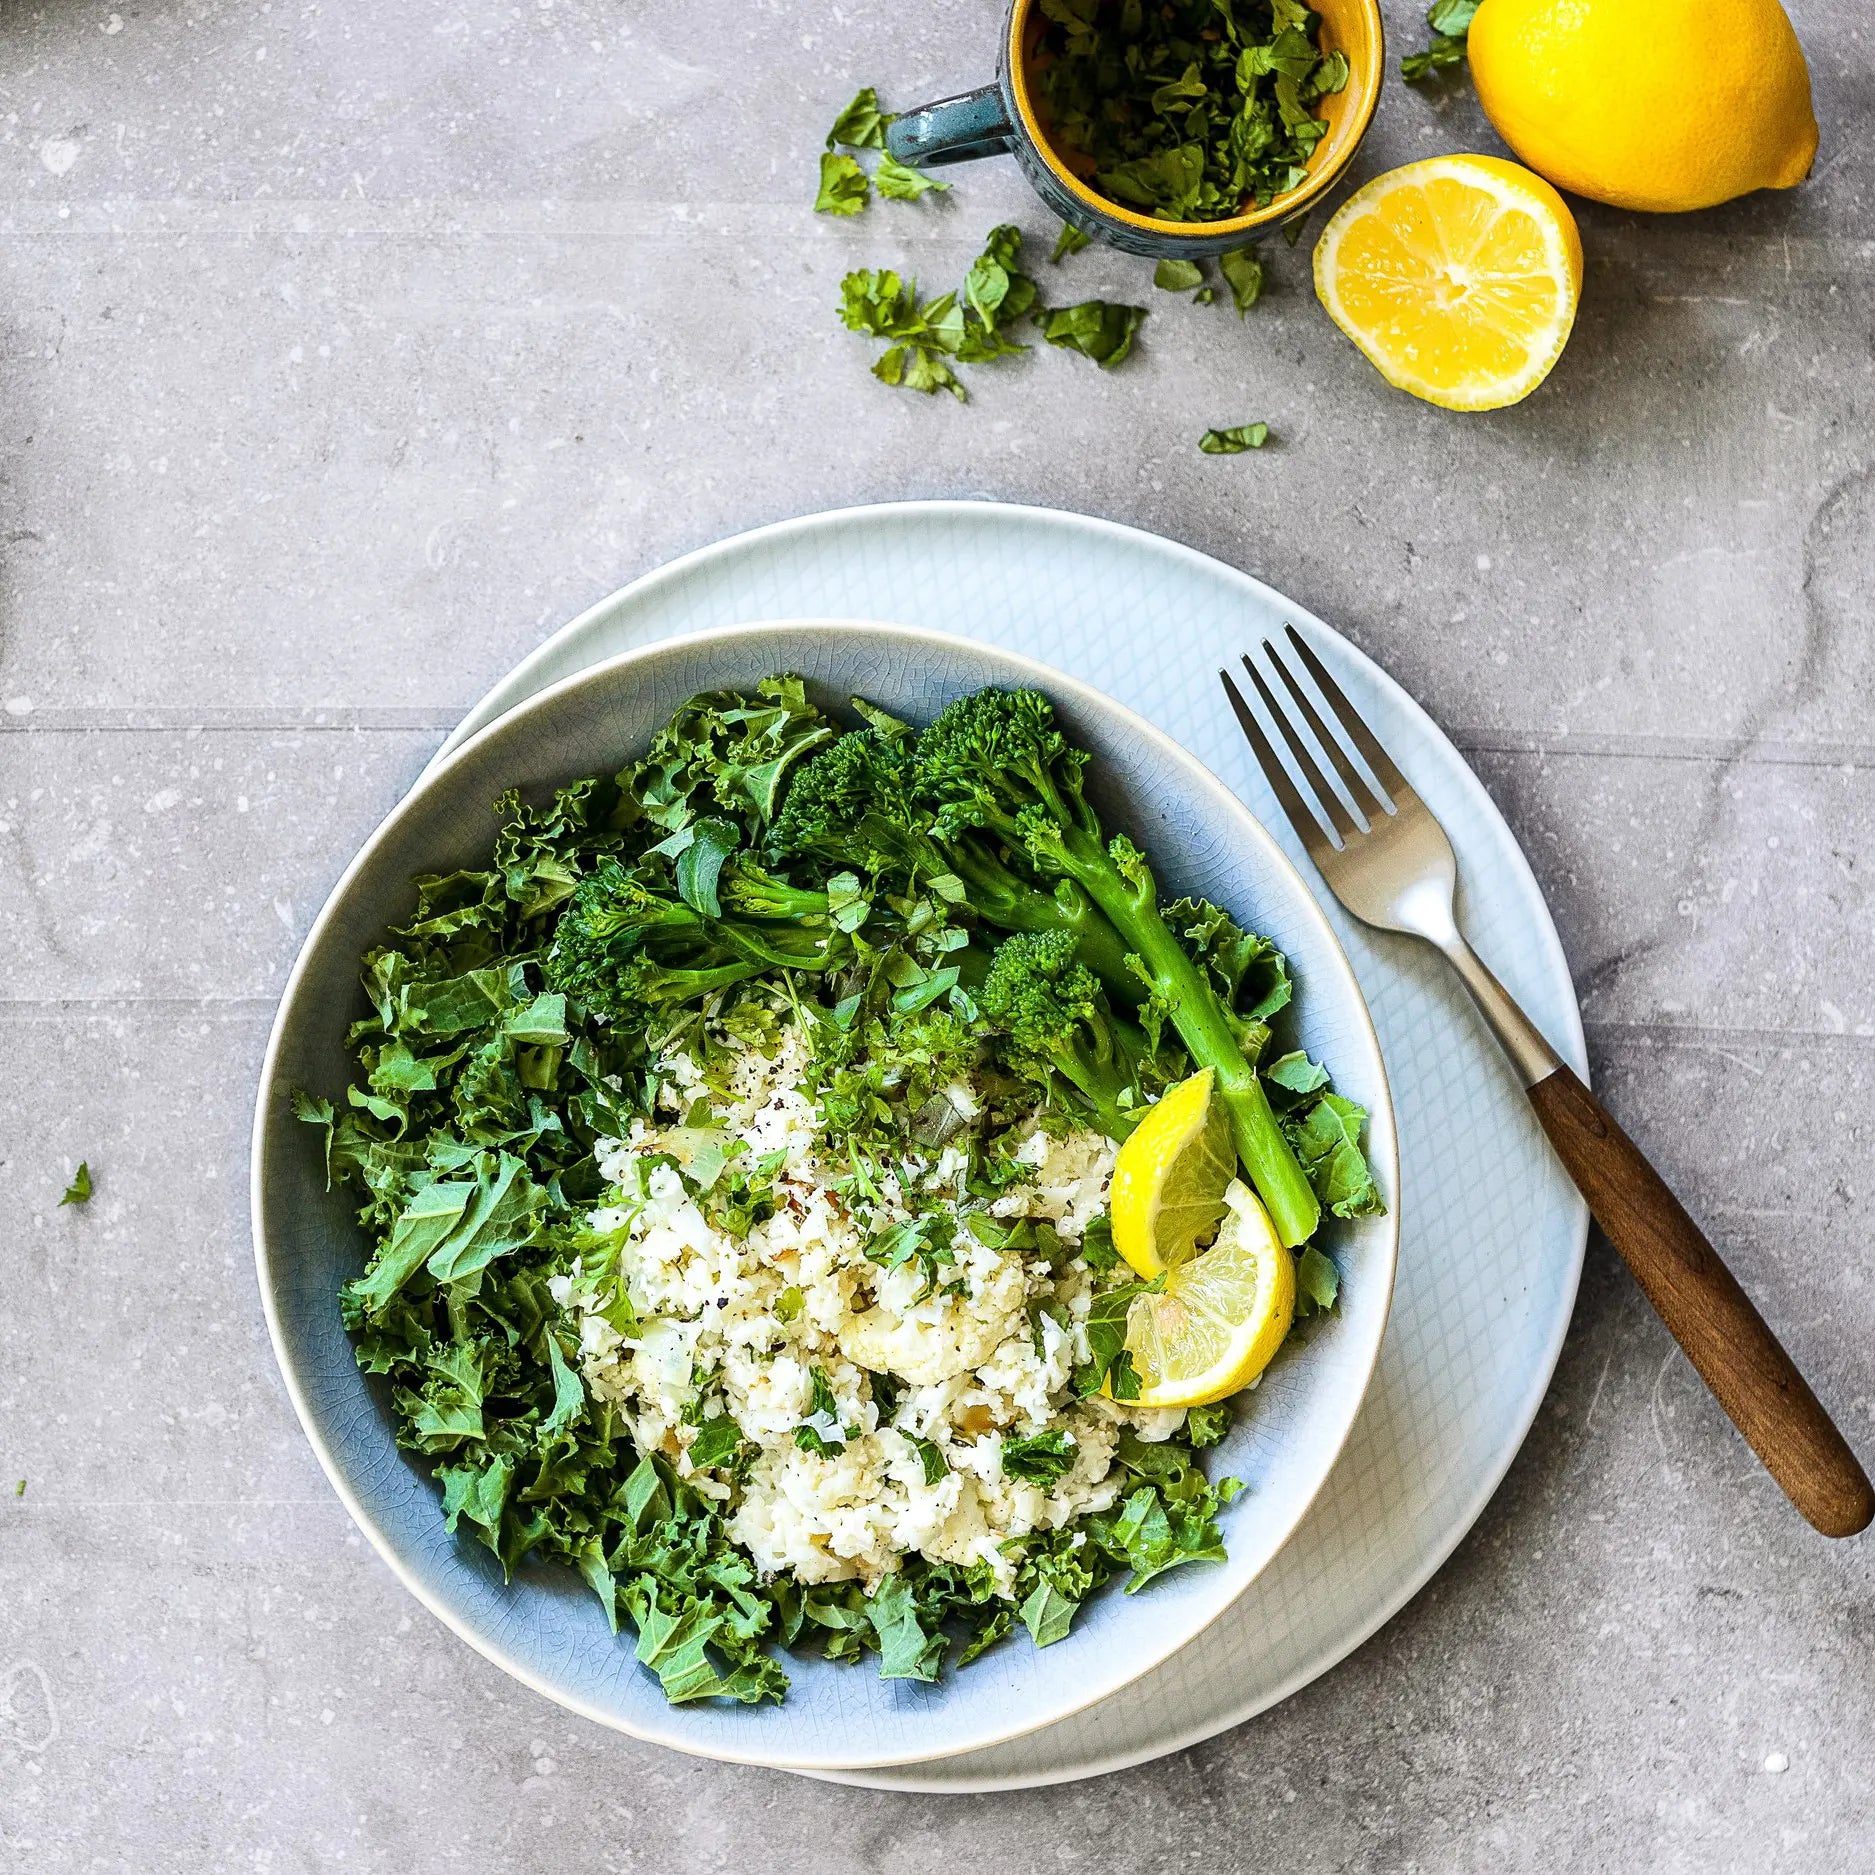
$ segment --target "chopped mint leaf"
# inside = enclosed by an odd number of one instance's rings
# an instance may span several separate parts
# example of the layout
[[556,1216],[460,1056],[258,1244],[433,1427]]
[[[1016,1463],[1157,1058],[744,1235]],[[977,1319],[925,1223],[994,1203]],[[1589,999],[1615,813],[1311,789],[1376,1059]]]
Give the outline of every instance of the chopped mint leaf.
[[863,211],[869,198],[870,182],[857,160],[848,154],[828,150],[820,158],[819,187],[814,206],[815,212],[851,217]]
[[1090,244],[1092,237],[1072,224],[1064,223],[1058,235],[1050,257],[1051,263],[1058,263],[1064,258],[1082,250]]
[[1157,262],[1153,277],[1153,285],[1162,290],[1174,292],[1190,291],[1204,285],[1203,269],[1193,261],[1167,258]]
[[872,179],[881,196],[896,200],[916,200],[931,191],[947,192],[953,185],[927,175],[913,167],[900,163],[888,153],[882,155],[873,173]]
[[1147,315],[1144,308],[1093,299],[1046,313],[1042,334],[1050,344],[1082,353],[1103,369],[1111,369],[1129,356],[1138,328]]
[[1402,76],[1409,82],[1418,82],[1441,70],[1457,66],[1466,62],[1468,50],[1468,32],[1481,0],[1436,0],[1425,16],[1432,35],[1429,45],[1420,52],[1407,55],[1401,62]]
[[1074,1373],[1072,1383],[1077,1394],[1086,1397],[1099,1392],[1105,1383],[1111,1397],[1119,1401],[1139,1398],[1139,1381],[1125,1346],[1127,1317],[1134,1299],[1144,1294],[1160,1292],[1164,1286],[1163,1274],[1149,1282],[1128,1282],[1094,1296],[1084,1327],[1091,1359]]
[[931,1439],[906,1432],[904,1436],[921,1460],[925,1485],[937,1485],[948,1473],[950,1468],[942,1449]]
[[830,151],[838,145],[856,149],[871,148],[884,149],[885,131],[894,118],[880,109],[875,87],[868,86],[861,89],[837,117],[827,136],[827,147]]
[[1089,1269],[1098,1275],[1115,1267],[1119,1260],[1118,1252],[1113,1246],[1111,1221],[1107,1213],[1100,1213],[1089,1220],[1084,1230],[1080,1252]]
[[90,1200],[93,1194],[93,1183],[87,1162],[82,1161],[59,1202],[60,1206],[85,1204]]
[[1218,257],[1219,269],[1231,291],[1240,320],[1261,296],[1265,282],[1264,268],[1254,246],[1228,252]]
[[1072,1469],[1075,1461],[1075,1448],[1061,1428],[1051,1428],[1045,1432],[1028,1437],[1006,1438],[1002,1446],[1001,1462],[1004,1476],[1019,1478],[1051,1488]]
[[1270,435],[1268,425],[1260,421],[1227,429],[1208,429],[1201,438],[1198,446],[1203,453],[1214,455],[1232,455],[1264,447]]
[[703,1420],[689,1448],[688,1455],[693,1468],[707,1468],[728,1464],[734,1459],[742,1443],[740,1428],[728,1414]]

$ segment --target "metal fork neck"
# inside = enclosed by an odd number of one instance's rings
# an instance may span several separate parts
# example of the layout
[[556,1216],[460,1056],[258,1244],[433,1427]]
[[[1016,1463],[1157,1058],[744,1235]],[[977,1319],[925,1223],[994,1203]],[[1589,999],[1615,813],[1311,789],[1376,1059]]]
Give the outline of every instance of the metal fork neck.
[[1421,932],[1451,961],[1480,1011],[1528,1088],[1549,1078],[1562,1066],[1560,1057],[1458,931],[1455,921],[1448,915],[1442,927]]

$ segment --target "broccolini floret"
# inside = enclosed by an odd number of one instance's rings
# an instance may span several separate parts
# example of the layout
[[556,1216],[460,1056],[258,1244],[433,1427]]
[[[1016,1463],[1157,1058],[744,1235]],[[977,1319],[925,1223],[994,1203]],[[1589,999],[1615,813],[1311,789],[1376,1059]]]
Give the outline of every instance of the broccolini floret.
[[1108,841],[1082,787],[1088,754],[1067,743],[1048,699],[1036,691],[986,689],[955,701],[919,737],[912,780],[914,796],[930,804],[939,840],[987,833],[1028,858],[1042,876],[1077,884],[1118,932],[1159,1010],[1173,1024],[1197,1068],[1212,1067],[1230,1114],[1238,1153],[1284,1244],[1299,1245],[1311,1236],[1319,1219],[1320,1204],[1240,1043],[1237,1026],[1209,978],[1186,953],[1160,911],[1155,881],[1140,850],[1122,836]]
[[1149,1048],[1144,1034],[1111,1010],[1091,972],[1077,961],[1073,936],[1061,933],[1012,935],[999,946],[979,996],[983,1012],[1003,1034],[1000,1051],[1006,1066],[1059,1098],[1063,1081],[1071,1092],[1066,1104],[1118,1142],[1135,1128],[1145,1105],[1137,1081]]
[[732,860],[709,885],[725,915],[714,916],[682,898],[669,870],[650,860],[631,870],[610,857],[580,882],[560,917],[544,966],[548,983],[596,1015],[632,1029],[642,1027],[648,1014],[686,1004],[775,969],[820,973],[843,966],[853,958],[852,939],[832,921],[827,894],[795,889],[740,860]]
[[1130,1004],[1140,1002],[1145,988],[1128,960],[1128,947],[1080,889],[1066,880],[1054,891],[1018,875],[997,854],[994,843],[967,831],[941,834],[911,792],[913,765],[909,739],[873,729],[850,732],[805,762],[794,775],[770,835],[769,848],[776,857],[810,857],[923,890],[954,880],[952,890],[982,922],[1002,931],[1072,934],[1081,960],[1118,996]]

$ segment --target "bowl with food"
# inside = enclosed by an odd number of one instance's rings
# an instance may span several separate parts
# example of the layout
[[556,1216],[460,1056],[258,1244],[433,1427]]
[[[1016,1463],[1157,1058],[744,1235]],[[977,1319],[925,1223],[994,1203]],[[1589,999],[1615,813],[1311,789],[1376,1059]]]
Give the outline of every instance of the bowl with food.
[[428,1608],[518,1679],[596,1720],[691,1752],[808,1770],[899,1763],[980,1748],[1066,1716],[1146,1671],[1222,1615],[1300,1521],[1346,1437],[1376,1361],[1396,1260],[1397,1157],[1383,1067],[1358,985],[1307,888],[1236,797],[1166,737],[1085,685],[988,645],[890,626],[807,620],[712,631],[611,659],[520,704],[423,777],[352,862],[310,932],[275,1019],[256,1110],[252,1197],[262,1296],[282,1372],[315,1451],[363,1532]]

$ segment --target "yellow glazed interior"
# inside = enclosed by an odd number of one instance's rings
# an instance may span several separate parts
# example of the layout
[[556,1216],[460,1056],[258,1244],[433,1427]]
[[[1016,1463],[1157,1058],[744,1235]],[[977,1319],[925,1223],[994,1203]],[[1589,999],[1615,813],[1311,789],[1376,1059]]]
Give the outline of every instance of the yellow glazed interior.
[[1064,189],[1090,210],[1122,225],[1151,234],[1205,237],[1246,233],[1285,220],[1319,198],[1346,166],[1365,133],[1376,108],[1384,72],[1383,30],[1377,0],[1309,0],[1322,20],[1320,43],[1324,51],[1341,50],[1349,62],[1349,81],[1341,92],[1320,101],[1320,112],[1330,127],[1311,155],[1306,182],[1263,206],[1224,220],[1190,223],[1172,222],[1137,212],[1096,191],[1074,171],[1072,152],[1056,143],[1029,89],[1029,56],[1044,27],[1034,0],[1016,0],[1011,12],[1006,53],[1015,105],[1023,127]]

